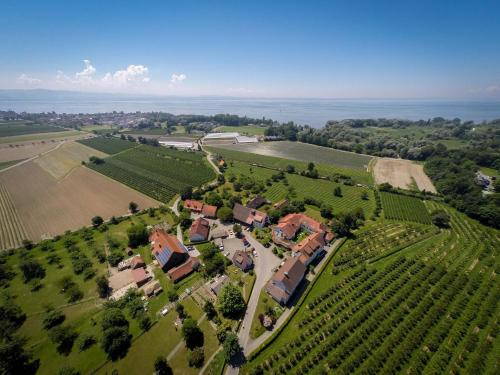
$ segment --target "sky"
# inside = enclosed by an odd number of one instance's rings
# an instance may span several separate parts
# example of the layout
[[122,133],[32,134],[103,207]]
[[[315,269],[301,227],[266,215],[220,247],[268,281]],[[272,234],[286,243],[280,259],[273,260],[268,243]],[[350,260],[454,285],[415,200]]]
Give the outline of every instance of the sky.
[[189,96],[208,95],[252,97],[345,98],[431,98],[500,99],[500,1],[425,0],[371,1],[354,0],[346,1],[179,1],[21,1],[2,0],[0,4],[0,89],[31,89],[38,88],[79,91]]

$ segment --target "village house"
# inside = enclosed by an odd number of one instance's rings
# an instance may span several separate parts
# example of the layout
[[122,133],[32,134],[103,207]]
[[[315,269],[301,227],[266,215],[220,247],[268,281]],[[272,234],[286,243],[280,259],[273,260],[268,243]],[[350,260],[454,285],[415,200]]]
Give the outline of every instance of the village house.
[[136,268],[131,271],[132,277],[138,288],[139,287],[140,287],[148,282],[152,277],[150,273],[148,272],[143,268]]
[[186,200],[184,203],[184,208],[196,213],[200,213],[203,216],[207,218],[214,219],[216,218],[216,214],[218,207],[216,206],[205,204],[203,202],[195,200]]
[[253,261],[249,254],[247,252],[243,251],[236,251],[232,259],[233,264],[244,272],[249,270],[254,267],[253,266]]
[[266,213],[249,208],[242,205],[236,202],[233,209],[233,216],[234,220],[242,223],[248,226],[253,226],[258,228],[262,228],[266,226],[269,221],[268,217]]
[[209,287],[212,292],[217,296],[220,292],[225,284],[229,282],[229,278],[227,275],[223,274],[215,278],[215,280],[209,284]]
[[201,213],[201,212],[203,208],[203,202],[198,201],[194,200],[189,200],[189,199],[184,201],[184,208],[197,213]]
[[269,295],[279,303],[283,305],[287,304],[293,294],[304,277],[306,271],[306,267],[298,257],[293,257],[288,259],[278,271],[274,275],[268,283],[266,287],[266,290]]
[[161,268],[165,271],[167,271],[172,268],[181,264],[189,257],[187,249],[178,241],[176,237],[167,233],[161,229],[154,229],[149,238],[153,255],[158,262]]
[[193,221],[193,222],[189,230],[189,239],[191,242],[195,242],[206,241],[208,238],[210,230],[210,225],[208,221],[207,220],[200,217]]
[[180,265],[169,270],[168,273],[169,278],[175,283],[179,281],[185,277],[189,275],[200,267],[200,263],[198,259],[194,257],[190,257],[187,261]]
[[218,207],[216,206],[205,204],[204,203],[201,214],[206,218],[214,219],[217,217],[216,215]]
[[141,268],[146,266],[145,262],[144,261],[140,255],[137,255],[133,257],[130,262],[130,268],[133,269]]
[[246,207],[253,209],[257,209],[261,206],[269,202],[263,197],[259,195],[257,196],[248,202],[247,201]]
[[[317,221],[302,213],[294,213],[287,215],[279,220],[278,224],[272,228],[272,234],[273,242],[277,244],[285,247],[291,250],[294,257],[300,257],[303,263],[307,266],[323,252],[325,246],[333,239],[333,235],[328,229],[326,225]],[[293,242],[302,231],[307,235],[298,242]]]

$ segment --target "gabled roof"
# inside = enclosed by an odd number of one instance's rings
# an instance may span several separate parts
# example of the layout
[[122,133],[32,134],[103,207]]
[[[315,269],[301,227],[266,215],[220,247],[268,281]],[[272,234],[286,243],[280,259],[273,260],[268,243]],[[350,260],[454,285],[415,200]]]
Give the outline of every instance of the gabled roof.
[[177,281],[188,275],[194,271],[199,265],[200,263],[198,259],[194,257],[189,257],[188,260],[177,267],[173,268],[168,271],[168,275],[172,281],[176,282]]
[[233,218],[238,221],[242,222],[248,225],[252,225],[254,221],[260,222],[261,223],[265,222],[267,218],[267,214],[248,207],[243,206],[239,203],[235,203],[233,210]]
[[236,251],[232,259],[233,263],[238,267],[243,270],[247,270],[248,269],[253,265],[253,261],[250,256],[246,252],[242,251]]
[[139,284],[140,283],[146,280],[150,277],[146,272],[144,268],[138,268],[131,271],[134,281]]
[[210,230],[208,221],[200,217],[200,218],[196,219],[192,224],[189,232],[190,236],[197,235],[198,235],[206,239],[208,238],[209,230]]
[[198,201],[194,200],[189,200],[189,199],[184,202],[184,207],[187,209],[195,211],[201,211],[203,207],[203,202]]
[[133,268],[133,269],[139,266],[143,266],[146,264],[140,255],[137,255],[133,257],[130,263],[131,268]]
[[263,197],[259,195],[258,195],[247,203],[246,206],[249,208],[256,209],[258,208],[267,202],[267,200]]
[[216,206],[204,204],[202,209],[202,213],[204,216],[213,218],[216,217],[216,214],[218,207]]
[[291,295],[304,276],[306,271],[306,267],[298,257],[292,257],[287,260],[284,264],[274,275],[272,280],[276,286],[276,281],[283,284],[287,293]]
[[162,267],[168,262],[173,253],[186,254],[188,253],[186,248],[180,243],[176,237],[167,233],[161,229],[155,229],[151,234],[149,239],[150,239],[153,254],[158,261]]
[[325,232],[320,232],[318,233],[312,233],[299,243],[294,246],[293,251],[300,252],[310,258],[318,249],[323,247],[326,244],[325,239]]

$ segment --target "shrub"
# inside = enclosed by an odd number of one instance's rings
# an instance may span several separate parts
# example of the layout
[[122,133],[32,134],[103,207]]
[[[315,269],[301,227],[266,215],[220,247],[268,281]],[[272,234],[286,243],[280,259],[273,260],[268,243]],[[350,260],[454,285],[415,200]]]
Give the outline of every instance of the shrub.
[[48,308],[45,313],[43,318],[42,323],[44,329],[48,330],[54,327],[63,323],[65,319],[65,316],[61,311],[55,310],[52,308]]
[[203,347],[198,347],[188,352],[188,363],[190,367],[201,368],[204,362],[204,351]]

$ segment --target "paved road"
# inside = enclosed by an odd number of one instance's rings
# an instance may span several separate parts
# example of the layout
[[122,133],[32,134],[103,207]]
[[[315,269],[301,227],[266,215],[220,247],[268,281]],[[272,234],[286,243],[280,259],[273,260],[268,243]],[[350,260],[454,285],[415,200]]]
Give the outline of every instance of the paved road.
[[[272,270],[280,264],[282,260],[272,253],[272,248],[266,248],[262,245],[251,235],[247,233],[246,237],[248,241],[254,248],[259,256],[254,257],[254,270],[256,274],[256,279],[248,304],[245,315],[238,334],[239,341],[244,353],[248,354],[248,348],[253,340],[250,337],[250,332],[252,321],[256,311],[260,294],[267,282],[273,276],[273,271]],[[226,372],[226,375],[238,374],[239,369],[228,365]]]
[[[252,293],[243,323],[238,334],[239,340],[245,356],[249,355],[270,337],[285,322],[295,307],[287,308],[277,321],[271,331],[267,331],[256,339],[250,339],[250,332],[251,322],[255,313],[260,292],[272,273],[273,265],[270,269],[271,274],[265,280],[263,276],[260,281],[262,285],[258,288],[257,282],[259,274],[257,272],[257,278]],[[337,239],[333,244],[326,249],[326,254],[315,268],[313,273],[308,274],[307,278],[310,282],[316,277],[323,266],[328,260],[337,247],[341,244],[341,240]],[[228,365],[225,374],[228,375],[237,375],[239,372],[239,368]],[[255,241],[262,248],[267,251],[278,260],[277,264],[279,264],[281,260],[275,256],[269,249],[266,249],[252,237],[247,236],[253,246]],[[272,259],[265,259],[262,256],[261,262],[269,263]],[[260,256],[259,249],[256,248]]]

